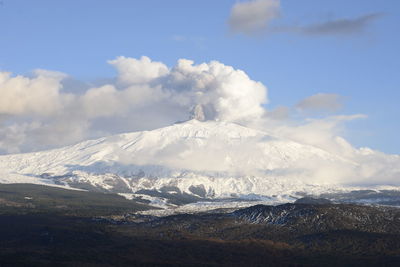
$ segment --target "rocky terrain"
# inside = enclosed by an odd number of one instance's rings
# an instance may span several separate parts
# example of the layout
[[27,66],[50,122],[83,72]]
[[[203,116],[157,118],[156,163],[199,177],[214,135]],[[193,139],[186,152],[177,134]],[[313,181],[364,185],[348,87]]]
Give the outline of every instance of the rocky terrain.
[[274,206],[268,205],[258,205],[234,210],[228,209],[219,209],[196,213],[165,216],[146,215],[142,213],[152,208],[148,204],[126,199],[118,195],[69,190],[35,185],[0,185],[0,266],[7,266],[88,266],[92,265],[101,266],[241,266],[332,266],[355,265],[369,266],[400,265],[400,209],[391,207],[348,204],[335,204],[325,199],[302,198],[296,202]]

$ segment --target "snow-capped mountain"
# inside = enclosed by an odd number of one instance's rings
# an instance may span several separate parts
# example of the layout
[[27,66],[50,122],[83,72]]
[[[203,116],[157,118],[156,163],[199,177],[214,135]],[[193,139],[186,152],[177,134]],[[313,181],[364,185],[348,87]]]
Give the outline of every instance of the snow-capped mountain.
[[300,192],[315,193],[328,192],[338,188],[336,183],[325,183],[323,179],[312,174],[307,166],[311,164],[331,164],[335,166],[358,167],[356,163],[315,147],[298,143],[273,136],[265,132],[245,127],[232,123],[212,121],[199,121],[195,119],[163,128],[147,131],[121,134],[83,142],[63,148],[40,152],[0,156],[0,183],[39,183],[86,189],[120,193],[145,195],[152,191],[170,194],[184,194],[206,199],[221,198],[283,197],[287,198]]

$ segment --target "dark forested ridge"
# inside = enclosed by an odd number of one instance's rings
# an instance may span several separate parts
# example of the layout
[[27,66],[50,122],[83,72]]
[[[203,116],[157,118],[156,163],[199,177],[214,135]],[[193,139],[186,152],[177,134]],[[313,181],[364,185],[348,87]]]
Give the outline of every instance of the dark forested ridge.
[[0,266],[177,266],[341,266],[345,265],[370,266],[392,266],[400,264],[400,210],[396,208],[364,206],[348,204],[334,204],[322,201],[310,204],[306,201],[276,206],[259,205],[231,212],[211,212],[199,214],[184,214],[160,217],[138,215],[136,211],[150,208],[146,204],[127,200],[117,195],[68,190],[32,185],[0,185]]

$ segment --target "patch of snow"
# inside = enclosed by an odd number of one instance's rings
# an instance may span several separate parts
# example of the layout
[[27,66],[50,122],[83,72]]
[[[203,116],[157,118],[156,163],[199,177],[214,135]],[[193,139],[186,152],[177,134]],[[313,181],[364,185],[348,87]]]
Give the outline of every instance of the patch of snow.
[[[294,142],[274,136],[265,132],[245,127],[232,123],[212,121],[201,121],[201,106],[194,111],[197,119],[155,130],[121,134],[83,142],[62,148],[31,153],[0,156],[0,183],[30,183],[61,187],[71,189],[79,187],[119,193],[126,197],[140,197],[149,201],[153,205],[158,207],[179,210],[199,210],[234,205],[243,205],[257,201],[261,203],[279,203],[298,196],[304,192],[310,195],[318,195],[324,193],[340,192],[373,187],[349,186],[334,180],[315,180],[304,165],[314,162],[344,166],[349,169],[357,168],[357,163],[330,153],[319,148]],[[167,188],[177,188],[180,192],[192,195],[204,193],[206,199],[221,199],[238,198],[246,201],[207,202],[176,207],[168,203],[166,199],[151,197],[144,194],[134,194],[140,190],[168,191],[172,194],[179,195],[174,189]],[[396,186],[391,187],[375,186],[380,190],[389,188],[399,190]]]

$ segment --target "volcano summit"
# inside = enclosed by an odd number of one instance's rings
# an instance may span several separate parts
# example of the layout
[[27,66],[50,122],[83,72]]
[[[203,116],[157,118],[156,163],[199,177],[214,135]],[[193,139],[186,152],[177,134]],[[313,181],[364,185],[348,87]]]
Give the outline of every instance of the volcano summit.
[[165,201],[168,196],[184,195],[195,201],[206,200],[250,200],[248,199],[286,201],[308,194],[312,195],[354,189],[354,185],[350,186],[342,181],[333,179],[336,172],[328,173],[319,170],[337,168],[337,174],[343,169],[355,171],[361,166],[358,162],[328,152],[316,147],[277,137],[262,131],[249,128],[233,123],[192,119],[188,121],[155,130],[121,134],[79,143],[75,145],[53,150],[31,153],[0,156],[1,183],[36,183],[105,192],[120,193],[130,197],[143,196]]

